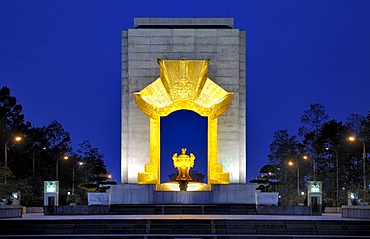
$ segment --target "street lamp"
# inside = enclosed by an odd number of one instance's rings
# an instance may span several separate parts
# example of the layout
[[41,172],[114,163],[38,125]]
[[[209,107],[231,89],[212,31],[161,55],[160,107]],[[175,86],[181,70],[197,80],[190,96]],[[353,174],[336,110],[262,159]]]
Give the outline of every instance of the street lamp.
[[[73,164],[73,178],[72,191],[72,195],[74,195],[74,190],[75,192],[74,188],[75,190],[75,168],[76,164]],[[78,162],[77,165],[81,166],[85,163],[82,162]]]
[[[40,150],[42,149],[34,149],[33,152],[32,162],[33,162],[32,172],[33,178],[34,180],[35,174],[35,157],[36,151]],[[42,150],[46,150],[46,147],[43,147]]]
[[[300,162],[296,161],[297,169],[297,187],[298,197],[300,194],[300,172],[299,163]],[[294,163],[291,159],[289,162],[288,160],[288,165],[292,167],[293,165],[294,167]],[[307,160],[309,157],[307,155],[303,155],[302,158],[302,159]]]
[[22,137],[18,136],[17,136],[13,138],[8,140],[5,144],[5,167],[7,167],[7,163],[8,159],[7,158],[8,144],[9,142],[14,141],[18,142],[22,140]]
[[347,138],[349,139],[348,140],[352,142],[356,141],[357,140],[361,142],[362,142],[363,146],[363,183],[364,197],[364,201],[366,201],[366,187],[367,189],[366,184],[366,148],[365,144],[363,140],[355,137],[356,136],[351,136]]
[[[298,198],[300,194],[299,178],[300,177],[299,166],[297,162],[297,188]],[[293,165],[294,167],[294,162],[292,161],[288,161],[288,165],[292,167]]]
[[339,166],[338,161],[339,163],[338,158],[338,153],[335,149],[326,147],[325,149],[328,151],[331,150],[335,152],[336,156],[336,204],[338,207],[339,195],[339,179],[337,178],[339,178],[338,174],[339,176],[338,170]]
[[69,157],[67,156],[62,156],[64,157],[58,157],[56,164],[56,181],[58,181],[58,172],[59,164],[59,160],[62,158],[65,160],[68,160]]
[[314,159],[312,156],[311,158],[307,155],[303,155],[302,158],[302,159],[306,160],[311,159],[312,162],[312,168],[313,174],[312,178],[314,182],[316,179],[316,164]]
[[109,173],[104,173],[106,174],[101,173],[99,176],[99,177],[107,179],[111,179],[112,177],[113,176]]
[[[313,157],[310,159],[312,159],[312,163],[313,173],[313,181],[316,181],[316,163]],[[305,159],[309,159],[308,158],[306,155],[307,158]]]

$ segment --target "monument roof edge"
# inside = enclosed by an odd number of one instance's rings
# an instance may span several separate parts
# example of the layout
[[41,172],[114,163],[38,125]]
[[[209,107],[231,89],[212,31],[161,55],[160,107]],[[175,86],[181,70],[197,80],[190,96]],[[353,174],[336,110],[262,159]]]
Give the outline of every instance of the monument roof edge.
[[140,28],[144,26],[147,28],[152,28],[149,26],[152,26],[158,28],[158,26],[168,27],[171,26],[195,26],[193,27],[200,26],[223,26],[229,28],[234,28],[234,18],[230,17],[222,18],[160,18],[162,17],[157,18],[147,17],[149,18],[141,17],[137,17],[139,18],[134,18],[134,28]]

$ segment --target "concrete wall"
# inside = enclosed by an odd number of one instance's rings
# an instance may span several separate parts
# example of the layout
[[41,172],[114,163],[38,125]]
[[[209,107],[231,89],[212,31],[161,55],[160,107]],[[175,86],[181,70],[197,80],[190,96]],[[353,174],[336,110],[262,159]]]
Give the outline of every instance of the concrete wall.
[[342,206],[342,217],[345,218],[363,218],[370,219],[370,206]]
[[[202,19],[188,18],[165,19],[161,18],[135,18],[135,29],[122,30],[122,146],[121,173],[122,183],[137,183],[138,172],[144,172],[144,165],[149,163],[149,118],[140,111],[133,100],[133,93],[141,90],[159,77],[159,67],[157,63],[157,58],[174,60],[183,58],[201,60],[210,58],[209,77],[227,91],[234,92],[234,98],[231,106],[227,112],[219,117],[218,124],[218,151],[219,163],[223,164],[223,171],[230,172],[230,183],[246,183],[246,126],[245,122],[246,118],[245,108],[246,76],[246,33],[237,29],[233,29],[233,18],[206,18]],[[182,29],[181,26],[194,26],[194,29]],[[225,27],[222,29],[212,28],[216,25]],[[173,24],[180,28],[167,28]],[[197,25],[203,27],[196,29]]]
[[44,208],[42,207],[23,207],[23,210],[26,209],[26,212],[24,213],[42,213],[44,212]]
[[306,206],[259,206],[258,205],[257,210],[258,215],[312,215],[312,213],[310,209],[310,207]]
[[105,215],[109,214],[109,206],[107,205],[79,205],[73,206],[68,205],[64,206],[61,206],[55,207],[55,211],[50,214],[59,215]]
[[108,192],[111,194],[110,204],[255,204],[255,190],[258,185],[250,184],[240,184],[218,185],[212,185],[212,191],[208,192],[188,192],[184,191],[174,192],[165,192],[155,191],[155,185],[122,184],[117,185],[112,185]]
[[0,206],[0,218],[7,218],[22,217],[22,206],[18,205],[20,206],[6,205],[2,205],[4,206]]

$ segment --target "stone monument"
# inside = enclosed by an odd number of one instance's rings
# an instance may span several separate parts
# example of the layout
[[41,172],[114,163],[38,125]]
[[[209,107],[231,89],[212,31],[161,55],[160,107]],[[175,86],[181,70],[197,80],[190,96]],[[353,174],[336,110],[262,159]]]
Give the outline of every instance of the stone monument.
[[[122,30],[122,103],[121,174],[122,184],[113,186],[111,190],[113,203],[164,203],[168,201],[182,203],[254,203],[254,185],[246,185],[246,32],[234,28],[234,18],[134,18],[134,29]],[[185,199],[173,194],[175,189],[159,181],[161,159],[159,152],[161,148],[159,139],[160,119],[172,112],[183,109],[193,111],[208,118],[208,179],[206,184],[193,190]],[[148,192],[139,198],[135,197],[135,192]],[[175,148],[174,153],[179,149]]]

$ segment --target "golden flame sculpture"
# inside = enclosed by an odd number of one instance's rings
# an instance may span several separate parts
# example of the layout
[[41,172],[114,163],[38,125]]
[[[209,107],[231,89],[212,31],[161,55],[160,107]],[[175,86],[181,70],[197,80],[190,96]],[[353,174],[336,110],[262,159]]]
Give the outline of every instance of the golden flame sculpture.
[[208,117],[208,184],[229,184],[229,172],[222,172],[222,165],[218,164],[217,159],[217,117],[226,112],[231,104],[233,97],[233,93],[227,92],[218,85],[208,78],[208,70],[209,60],[188,60],[184,58],[180,60],[165,60],[157,59],[160,66],[160,77],[141,91],[134,93],[134,98],[139,109],[150,118],[150,164],[145,165],[145,172],[139,172],[138,179],[138,184],[157,184],[157,190],[161,190],[159,180],[160,176],[160,117],[164,117],[177,110],[190,110],[195,112],[202,116]]

